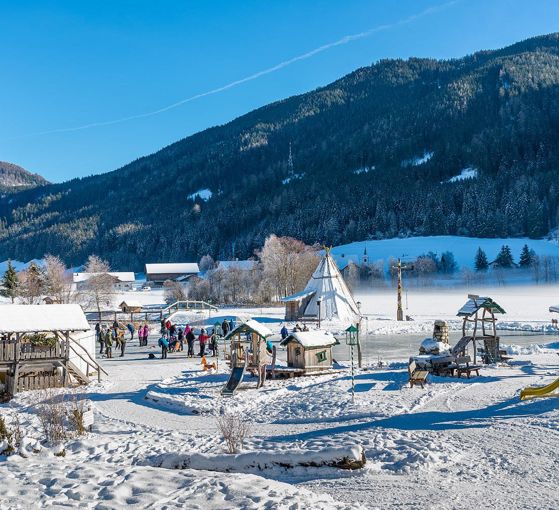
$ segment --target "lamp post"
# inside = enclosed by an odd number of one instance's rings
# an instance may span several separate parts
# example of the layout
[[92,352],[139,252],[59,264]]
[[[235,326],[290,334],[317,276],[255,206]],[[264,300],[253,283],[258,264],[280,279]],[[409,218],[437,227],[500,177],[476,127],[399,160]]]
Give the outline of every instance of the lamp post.
[[318,327],[320,330],[321,324],[321,299],[319,299],[317,300],[318,312]]
[[362,303],[358,300],[356,304],[359,312],[359,321],[357,325],[357,343],[358,363],[358,367],[362,369],[362,353],[359,335],[361,328],[362,315],[361,314],[361,307]]
[[350,346],[351,368],[351,384],[352,400],[353,404],[355,400],[355,392],[354,369],[354,360],[353,349],[354,345],[358,345],[358,329],[355,325],[351,325],[345,330],[346,338],[346,344]]

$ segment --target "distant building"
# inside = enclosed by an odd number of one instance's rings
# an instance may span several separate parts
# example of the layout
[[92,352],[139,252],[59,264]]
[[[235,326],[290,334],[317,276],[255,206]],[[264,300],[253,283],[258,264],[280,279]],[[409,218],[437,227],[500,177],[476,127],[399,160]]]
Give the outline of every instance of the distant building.
[[[109,272],[107,273],[113,280],[114,291],[115,290],[121,291],[132,290],[135,282],[135,276],[134,272]],[[77,290],[81,290],[86,286],[87,282],[91,277],[100,275],[106,273],[92,273],[83,272],[79,273],[73,273],[73,281],[76,286]]]
[[161,285],[166,281],[187,281],[190,277],[198,275],[199,267],[197,263],[150,263],[145,265],[146,271],[146,280],[156,285]]
[[122,302],[121,302],[119,306],[120,309],[125,313],[137,313],[141,312],[143,307],[141,303],[139,301],[135,300],[126,300]]

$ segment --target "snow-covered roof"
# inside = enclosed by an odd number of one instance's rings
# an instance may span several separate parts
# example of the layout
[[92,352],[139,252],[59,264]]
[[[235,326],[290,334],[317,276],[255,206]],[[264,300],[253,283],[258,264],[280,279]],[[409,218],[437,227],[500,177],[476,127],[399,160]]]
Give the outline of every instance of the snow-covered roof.
[[552,312],[559,313],[559,305],[549,306],[549,311]]
[[73,304],[15,305],[9,304],[0,306],[0,333],[18,333],[35,332],[58,331],[87,331],[91,329],[80,305]]
[[299,301],[301,300],[316,293],[316,290],[305,290],[292,295],[280,299],[283,302]]
[[283,340],[280,345],[284,346],[291,342],[296,342],[306,348],[328,347],[339,343],[334,336],[325,331],[319,331],[294,332]]
[[257,261],[253,260],[235,260],[233,261],[218,261],[217,266],[225,270],[232,269],[232,268],[236,269],[249,271],[255,269],[256,265],[257,265]]
[[131,308],[142,308],[142,306],[143,306],[141,302],[137,300],[127,300],[129,299],[122,301],[119,306],[121,307],[124,306]]
[[145,265],[146,269],[146,273],[151,275],[156,274],[196,274],[200,271],[197,263],[149,263]]
[[94,272],[90,273],[84,272],[79,273],[73,273],[73,282],[78,283],[86,281],[90,278],[94,276],[98,276],[102,274],[108,274],[116,278],[121,282],[135,282],[135,276],[134,272],[112,272],[104,273]]
[[227,338],[231,337],[234,333],[241,333],[249,331],[253,331],[262,337],[266,338],[274,334],[268,327],[260,323],[253,319],[249,319],[238,326],[231,331],[227,336]]
[[473,315],[477,311],[484,308],[494,313],[506,313],[504,309],[489,297],[484,297],[480,296],[475,298],[469,298],[468,300],[457,313],[458,316],[468,316]]

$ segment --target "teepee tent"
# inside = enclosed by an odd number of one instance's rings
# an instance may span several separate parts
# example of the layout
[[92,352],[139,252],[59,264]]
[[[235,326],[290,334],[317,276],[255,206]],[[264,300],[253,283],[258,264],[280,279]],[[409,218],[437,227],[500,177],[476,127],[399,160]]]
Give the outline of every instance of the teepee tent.
[[324,320],[338,321],[345,323],[353,323],[359,315],[359,311],[355,301],[328,249],[326,249],[324,255],[303,291],[282,299],[286,304],[286,320],[311,319],[318,319],[320,305],[320,317]]

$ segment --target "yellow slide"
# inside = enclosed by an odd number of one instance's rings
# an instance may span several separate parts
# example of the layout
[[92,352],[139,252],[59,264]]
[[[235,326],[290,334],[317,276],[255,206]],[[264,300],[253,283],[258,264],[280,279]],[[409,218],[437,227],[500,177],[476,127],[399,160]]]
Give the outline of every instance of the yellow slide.
[[550,384],[542,387],[528,387],[522,390],[520,394],[520,399],[523,400],[530,398],[546,397],[550,397],[559,396],[559,393],[555,393],[551,394],[550,393],[559,388],[559,378]]

